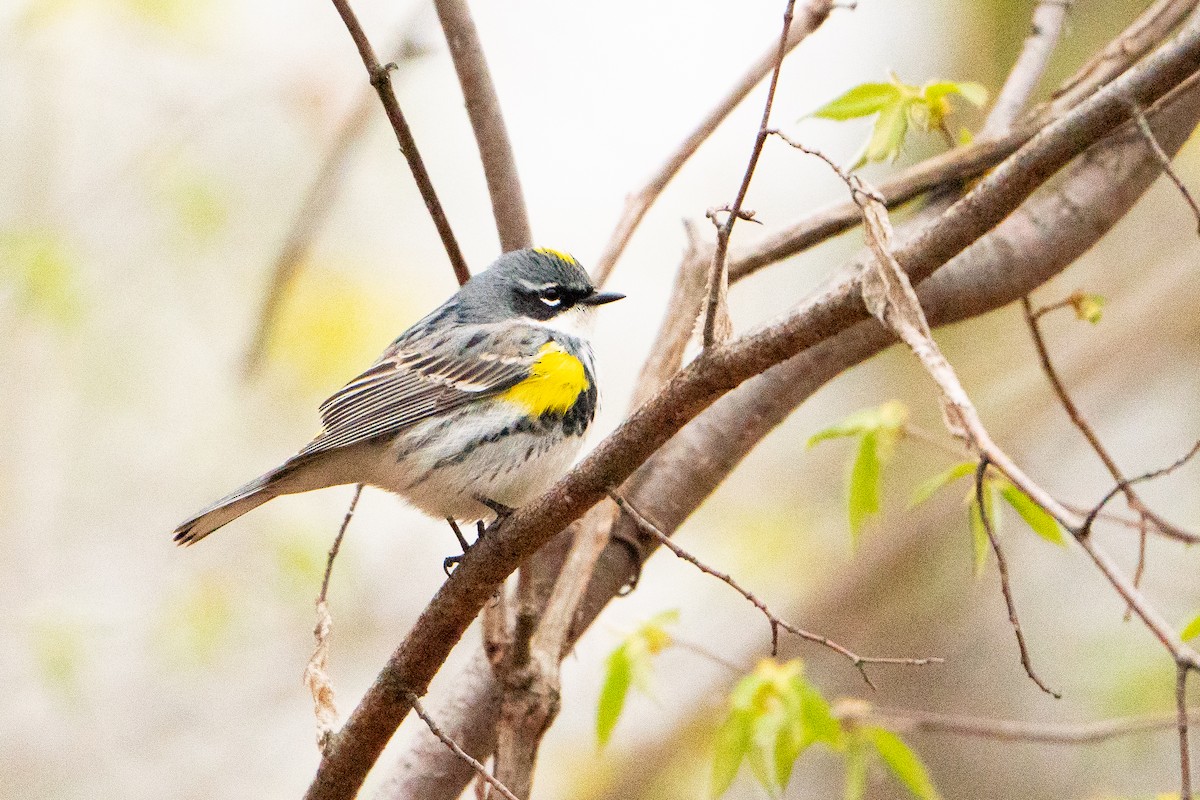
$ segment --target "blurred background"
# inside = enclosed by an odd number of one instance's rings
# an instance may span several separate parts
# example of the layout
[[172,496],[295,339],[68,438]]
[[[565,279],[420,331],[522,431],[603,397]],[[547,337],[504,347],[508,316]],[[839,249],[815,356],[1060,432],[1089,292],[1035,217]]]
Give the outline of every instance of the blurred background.
[[[291,454],[317,430],[316,404],[372,361],[393,337],[455,289],[452,275],[381,110],[368,96],[361,63],[332,5],[321,0],[10,0],[0,7],[0,529],[1,798],[295,798],[305,790],[318,762],[310,699],[302,683],[324,557],[352,493],[349,487],[278,500],[186,552],[171,545],[170,530],[200,507]],[[900,398],[924,428],[941,430],[930,384],[908,355],[891,351],[831,383],[763,443],[679,534],[682,545],[738,577],[786,616],[866,654],[945,656],[943,667],[877,669],[872,693],[847,664],[815,648],[786,644],[827,697],[866,697],[877,705],[1036,721],[1085,721],[1173,708],[1173,664],[1075,549],[1047,546],[1012,516],[1004,528],[1014,589],[1036,665],[1064,699],[1047,698],[1022,673],[993,565],[976,581],[958,487],[910,513],[911,488],[951,463],[940,451],[906,440],[885,474],[885,512],[850,553],[844,476],[855,447],[846,440],[804,450],[806,438],[857,409]],[[473,6],[512,136],[537,241],[594,261],[625,198],[777,35],[781,2],[514,0]],[[1129,474],[1165,465],[1200,436],[1200,276],[1194,220],[1177,193],[1162,180],[1095,250],[1037,295],[1045,303],[1082,288],[1109,298],[1102,323],[1092,327],[1063,311],[1046,319],[1047,339],[1076,398]],[[632,695],[610,747],[598,752],[593,728],[605,657],[627,632],[660,610],[680,609],[676,635],[749,669],[768,651],[767,625],[727,587],[660,552],[632,596],[614,602],[564,665],[564,709],[541,750],[538,797],[703,797],[711,735],[735,675],[690,651],[672,648],[659,658],[652,695]],[[1032,1],[860,0],[857,10],[840,10],[786,62],[775,121],[846,163],[866,136],[868,124],[798,119],[857,83],[885,78],[979,80],[994,94],[1027,32]],[[331,674],[346,714],[443,579],[441,559],[455,549],[449,532],[382,492],[366,491],[333,575]],[[657,327],[684,241],[681,223],[733,198],[761,111],[761,89],[708,142],[650,212],[609,284],[630,297],[600,314],[595,339],[606,395],[594,442],[621,419],[643,351]],[[1052,399],[1017,308],[1010,307],[938,334],[994,435],[1042,483],[1065,499],[1087,505],[1109,489],[1108,477]],[[944,736],[908,736],[947,798],[1136,798],[1178,788],[1177,741],[1169,730],[1086,748],[996,744]],[[498,253],[490,209],[454,72],[427,3],[361,0],[354,5],[380,54],[401,55],[395,85],[469,261],[478,271]],[[314,241],[271,326],[255,370],[245,369],[274,264],[307,190],[355,113],[364,128],[341,162],[326,216],[309,215]],[[769,145],[747,203],[769,230],[845,194],[821,164]],[[861,244],[856,231],[735,286],[730,299],[740,330],[785,310]],[[1079,0],[1042,88],[1043,96],[1148,4]],[[1196,553],[1151,538],[1145,589],[1170,621],[1181,625],[1200,608]],[[1200,529],[1197,463],[1143,491],[1168,519]],[[816,752],[799,762],[788,797],[821,798],[840,793],[840,761]],[[897,165],[871,165],[865,174],[875,181],[939,149],[937,137],[915,136]],[[886,556],[902,566],[870,586],[850,581],[858,561]],[[1107,528],[1099,536],[1132,570],[1137,536]],[[1185,181],[1200,181],[1196,147],[1186,146],[1175,164]],[[873,772],[869,798],[903,797],[898,783]],[[745,773],[728,796],[766,796]],[[738,225],[735,243],[762,235],[756,225]]]

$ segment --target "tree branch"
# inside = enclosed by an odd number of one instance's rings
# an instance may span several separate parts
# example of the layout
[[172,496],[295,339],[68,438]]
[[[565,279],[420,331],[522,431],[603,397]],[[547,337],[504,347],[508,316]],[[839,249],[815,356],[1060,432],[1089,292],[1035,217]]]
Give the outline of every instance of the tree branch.
[[1059,402],[1072,422],[1083,435],[1117,484],[1121,486],[1130,509],[1152,523],[1157,530],[1165,536],[1189,543],[1197,542],[1197,536],[1170,523],[1148,508],[1129,484],[1116,462],[1071,397],[1054,366],[1044,339],[1039,321],[1039,315],[1035,313],[1028,297],[1023,297],[1022,304],[1024,316],[1031,333],[1040,364]]
[[532,236],[523,193],[512,149],[496,92],[476,28],[465,0],[435,0],[435,5],[457,74],[476,141],[489,193],[502,252],[531,247]]
[[[1096,744],[1116,738],[1160,730],[1168,730],[1178,725],[1178,714],[1128,717],[1077,724],[1034,723],[939,714],[921,711],[878,709],[870,709],[865,716],[899,733],[935,733],[974,737],[1006,742],[1075,745]],[[1184,713],[1191,721],[1200,721],[1200,709]]]
[[[587,458],[546,493],[501,522],[465,556],[461,565],[439,590],[334,741],[307,795],[311,799],[345,797],[355,792],[410,707],[401,690],[423,693],[449,652],[492,593],[519,563],[599,500],[608,486],[619,485],[669,438],[720,396],[744,381],[847,328],[866,317],[852,277],[817,295],[782,321],[705,351],[601,444]],[[1148,107],[1194,72],[1200,62],[1200,21],[1192,21],[1174,41],[1064,116],[988,176],[896,255],[914,280],[922,280],[1014,211],[1035,189],[1074,156],[1129,119],[1128,98]]]
[[787,0],[783,16],[782,30],[779,39],[775,61],[765,100],[760,124],[743,178],[734,201],[728,210],[725,222],[718,228],[716,245],[709,274],[702,340],[705,349],[711,348],[714,344],[727,338],[730,330],[725,298],[728,287],[728,278],[726,258],[729,242],[735,223],[742,215],[742,207],[768,134],[771,112],[787,46],[793,15],[795,0]]
[[[1045,187],[1000,225],[917,288],[930,323],[938,325],[973,317],[1017,300],[1070,264],[1123,216],[1160,173],[1158,163],[1137,134],[1124,129],[1078,160],[1054,187]],[[674,531],[743,458],[768,433],[799,404],[836,375],[887,348],[895,339],[875,322],[859,322],[760,375],[723,398],[687,426],[649,460],[620,488],[624,496],[652,511],[664,530]],[[456,740],[470,735],[484,757],[495,742],[490,720],[499,702],[484,655],[475,655],[445,705],[458,711]],[[402,758],[382,797],[456,798],[470,773],[449,777],[455,765],[430,761],[435,754],[419,736],[414,751]],[[577,637],[626,583],[630,572],[629,549],[614,543],[606,549],[580,612]],[[1149,117],[1166,149],[1178,150],[1200,117],[1200,93],[1192,84]],[[883,558],[867,567],[859,580],[867,582],[894,569],[893,562]],[[637,534],[632,520],[618,520],[613,536],[628,539]],[[843,585],[834,586],[840,599]]]
[[985,455],[979,462],[975,475],[975,484],[976,506],[983,526],[993,551],[996,557],[1002,592],[1008,610],[1009,622],[1017,639],[1021,663],[1028,677],[1045,693],[1060,700],[1063,694],[1050,688],[1040,677],[1032,666],[1032,662],[1016,609],[1009,578],[1006,559],[1000,547],[993,523],[988,513],[985,497],[984,478],[989,462]]
[[[598,286],[605,283],[639,224],[658,197],[683,166],[729,115],[776,65],[779,55],[775,42],[751,65],[741,79],[682,142],[643,186],[628,197],[619,220],[592,271],[593,279]],[[824,23],[835,6],[833,0],[810,0],[799,11],[791,25],[785,41],[785,55]]]
[[914,666],[944,663],[943,659],[936,657],[918,658],[862,657],[829,638],[800,628],[782,619],[752,592],[742,586],[728,574],[706,565],[675,542],[616,493],[610,490],[609,496],[620,509],[631,518],[641,531],[649,535],[679,558],[691,564],[701,571],[727,584],[760,611],[769,622],[771,641],[771,657],[778,656],[779,630],[784,630],[800,638],[826,647],[846,658],[858,669],[864,681],[875,689],[864,667],[869,664],[882,664]]
[[999,93],[980,134],[984,138],[990,138],[1007,132],[1023,111],[1041,79],[1060,36],[1073,0],[1040,0],[1034,10],[1032,17],[1031,31],[1024,41],[1022,49],[1015,63]]
[[390,78],[390,65],[381,65],[356,16],[346,0],[331,0],[351,35],[366,68],[370,82],[379,96],[430,216],[438,231],[459,285],[464,284],[470,277],[469,270],[420,154],[414,138],[397,100]]
[[414,711],[426,725],[432,734],[438,738],[454,755],[469,765],[476,774],[508,800],[519,800],[519,798],[502,783],[489,773],[484,765],[464,751],[461,747],[443,732],[426,712],[417,695],[409,692],[408,699],[412,706]]
[[[339,191],[341,179],[371,115],[375,90],[367,89],[362,92],[341,122],[327,147],[316,172],[304,193],[299,206],[290,223],[272,267],[266,293],[259,311],[255,330],[247,347],[243,363],[243,377],[248,378],[260,369],[270,333],[274,328],[285,297],[299,271],[315,237],[326,221]],[[402,64],[420,53],[409,32],[405,32],[390,50],[394,55],[394,61]]]

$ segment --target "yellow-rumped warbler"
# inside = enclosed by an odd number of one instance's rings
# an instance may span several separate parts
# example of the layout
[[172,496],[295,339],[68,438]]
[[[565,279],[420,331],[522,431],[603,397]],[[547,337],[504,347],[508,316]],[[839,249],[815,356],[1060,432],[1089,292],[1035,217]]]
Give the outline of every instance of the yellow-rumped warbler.
[[455,522],[477,520],[518,507],[542,493],[569,469],[595,413],[598,397],[592,353],[588,342],[572,329],[596,306],[623,298],[622,294],[598,292],[574,257],[549,249],[510,251],[466,283],[452,298],[398,337],[373,366],[320,405],[323,431],[297,455],[205,509],[176,528],[174,541],[189,545],[276,496],[338,485],[363,483],[394,492],[428,514]]

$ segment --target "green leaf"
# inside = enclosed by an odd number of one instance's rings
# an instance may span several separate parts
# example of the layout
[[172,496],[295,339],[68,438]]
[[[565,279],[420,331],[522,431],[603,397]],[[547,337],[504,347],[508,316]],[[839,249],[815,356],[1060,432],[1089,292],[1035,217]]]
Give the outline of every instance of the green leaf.
[[750,747],[756,715],[751,710],[734,708],[717,733],[714,751],[714,759],[711,788],[712,796],[719,797],[728,789],[736,776],[742,761]]
[[938,491],[953,482],[975,472],[978,466],[975,462],[964,462],[955,465],[921,483],[913,493],[908,506],[910,510],[927,501]]
[[804,747],[821,741],[834,749],[842,748],[844,738],[841,726],[835,718],[827,701],[814,687],[805,683],[802,694],[802,710]]
[[937,81],[926,84],[921,93],[923,98],[931,104],[942,100],[952,94],[957,94],[976,107],[982,107],[987,101],[989,94],[987,89],[982,85],[976,82]]
[[[773,797],[776,793],[776,776],[778,772],[778,765],[775,761],[775,753],[779,738],[788,728],[787,714],[778,701],[778,695],[772,694],[770,701],[764,704],[755,719],[751,742],[746,758],[754,775],[762,787]],[[772,764],[768,765],[768,756],[771,757]]]
[[1198,615],[1185,626],[1180,635],[1183,640],[1187,641],[1200,636],[1200,615]]
[[652,672],[652,659],[672,643],[671,637],[664,626],[678,621],[679,613],[676,608],[655,615],[640,626],[623,641],[609,656],[606,663],[606,672],[598,704],[596,729],[599,746],[604,747],[607,743],[623,709],[630,687],[634,686],[645,692],[649,690],[649,679]]
[[903,428],[910,416],[906,405],[898,400],[890,400],[876,407],[861,409],[851,414],[838,423],[815,434],[808,439],[806,447],[810,448],[825,440],[856,436],[869,431],[887,430],[897,432]]
[[629,656],[629,649],[623,644],[613,651],[607,659],[605,676],[599,699],[596,726],[596,733],[599,744],[602,748],[607,744],[623,709],[633,678],[633,665]]
[[877,117],[870,137],[864,150],[852,168],[855,169],[870,162],[894,161],[900,154],[908,128],[910,100],[900,100],[883,109]]
[[901,89],[893,83],[865,83],[851,89],[836,99],[813,112],[808,116],[839,120],[846,120],[878,113],[889,105],[898,101],[901,97]]
[[[974,554],[974,573],[976,578],[981,577],[990,549],[990,541],[983,520],[980,516],[976,493],[973,487],[970,497],[969,506],[970,528],[972,533]],[[985,480],[983,493],[984,507],[994,535],[999,535],[999,520],[996,510],[995,492],[991,480]]]
[[672,638],[669,632],[665,629],[665,625],[678,623],[680,614],[678,609],[670,609],[659,613],[652,617],[638,629],[635,635],[644,640],[649,655],[657,655],[672,643]]
[[863,528],[868,518],[879,513],[881,505],[881,480],[882,464],[879,456],[878,435],[874,430],[862,435],[857,455],[851,469],[848,497],[849,522],[852,546],[856,547]]
[[910,793],[920,800],[939,800],[940,796],[935,788],[923,763],[913,750],[906,745],[896,734],[882,728],[869,727],[864,730],[878,754],[889,769],[908,789]]
[[1037,535],[1046,540],[1060,546],[1066,546],[1066,541],[1058,524],[1054,518],[1040,506],[1035,503],[1026,493],[1011,483],[1005,482],[1000,485],[1000,494]]
[[865,795],[867,774],[867,765],[865,745],[860,736],[854,735],[850,739],[845,755],[845,769],[844,800],[863,800]]
[[815,434],[808,439],[806,447],[811,448],[820,442],[832,439],[856,436],[865,432],[879,429],[881,421],[878,408],[868,408],[853,413],[838,423]]
[[806,747],[802,737],[802,732],[797,726],[790,724],[785,724],[780,726],[776,735],[774,751],[775,772],[774,776],[776,784],[780,791],[786,789],[793,771],[795,763]]

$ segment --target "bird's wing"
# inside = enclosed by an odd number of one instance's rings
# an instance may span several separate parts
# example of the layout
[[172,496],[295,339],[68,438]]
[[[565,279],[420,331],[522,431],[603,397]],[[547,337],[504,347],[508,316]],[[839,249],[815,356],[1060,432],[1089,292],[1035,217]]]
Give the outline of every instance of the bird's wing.
[[389,434],[472,401],[505,391],[528,377],[539,350],[550,338],[546,331],[532,326],[476,325],[465,331],[452,331],[400,337],[376,364],[320,405],[323,432],[299,454],[304,456],[362,442],[380,436]]

